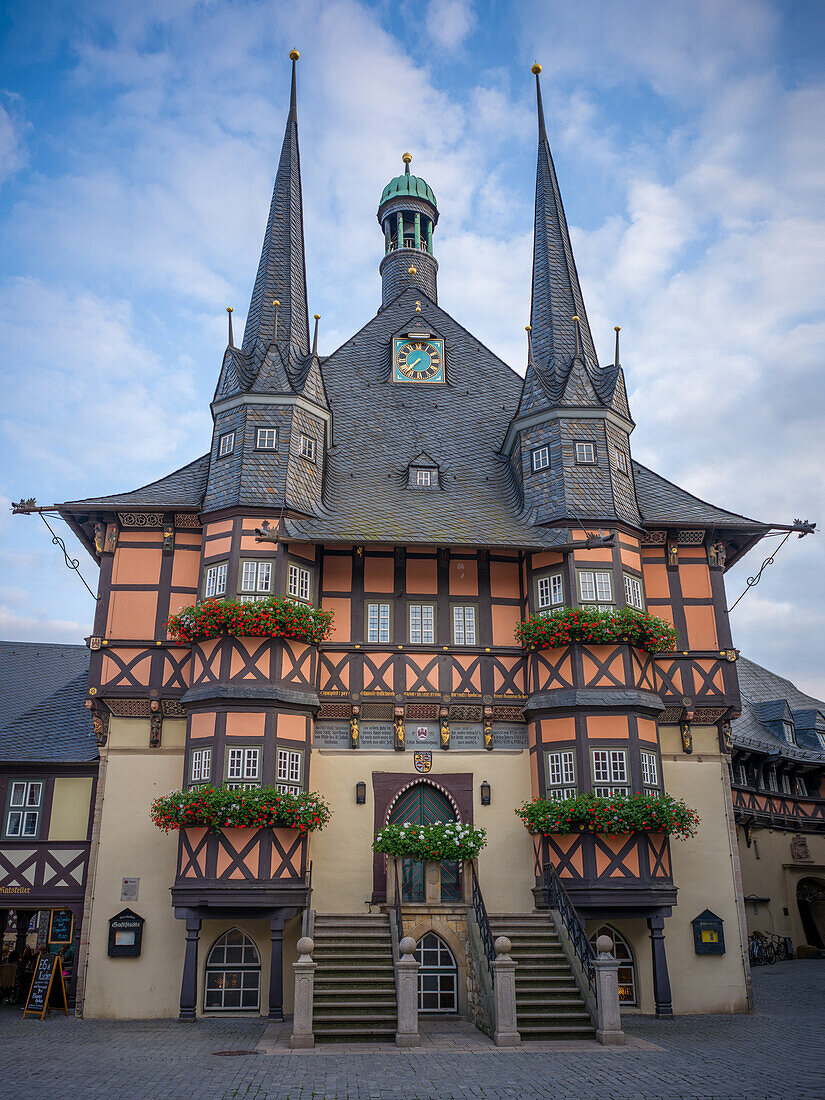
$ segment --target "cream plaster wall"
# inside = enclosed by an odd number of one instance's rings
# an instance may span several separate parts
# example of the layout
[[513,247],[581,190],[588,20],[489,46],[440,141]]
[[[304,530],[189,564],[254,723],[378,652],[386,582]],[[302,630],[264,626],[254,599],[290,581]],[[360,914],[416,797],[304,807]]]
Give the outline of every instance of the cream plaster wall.
[[55,777],[48,839],[52,841],[85,841],[88,835],[93,777]]
[[[108,758],[103,796],[99,852],[93,883],[89,952],[84,1015],[88,1017],[121,1018],[144,1018],[177,1016],[185,939],[184,924],[173,917],[170,892],[175,877],[178,840],[176,833],[165,834],[152,825],[148,812],[153,799],[181,786],[185,721],[170,719],[164,720],[161,747],[149,748],[149,719],[111,718],[108,745],[100,751]],[[108,919],[129,907],[145,919],[141,956],[134,958],[108,958]],[[140,877],[138,901],[121,901],[121,880],[125,877]]]
[[[327,829],[311,837],[310,854],[313,864],[313,908],[320,912],[365,912],[373,888],[371,847],[374,831],[373,772],[398,772],[417,778],[412,753],[370,753],[360,750],[312,750],[310,788],[322,792],[333,810],[333,817]],[[472,772],[474,824],[487,828],[487,844],[479,859],[479,878],[488,912],[530,912],[533,908],[533,849],[531,840],[513,809],[531,796],[528,752],[501,751],[469,753],[433,752],[433,772],[419,778],[438,781],[439,775]],[[365,781],[368,801],[361,806],[355,804],[355,783]],[[485,779],[491,784],[491,805],[480,805],[480,785]]]
[[802,834],[806,840],[811,860],[793,860],[791,853],[791,838],[801,835],[780,829],[756,828],[752,830],[750,847],[746,842],[743,829],[737,829],[742,870],[743,894],[770,899],[767,903],[745,903],[748,932],[759,931],[772,932],[782,936],[790,936],[795,947],[807,943],[800,918],[796,897],[797,885],[801,879],[809,877],[817,880],[825,886],[825,835],[809,833]]

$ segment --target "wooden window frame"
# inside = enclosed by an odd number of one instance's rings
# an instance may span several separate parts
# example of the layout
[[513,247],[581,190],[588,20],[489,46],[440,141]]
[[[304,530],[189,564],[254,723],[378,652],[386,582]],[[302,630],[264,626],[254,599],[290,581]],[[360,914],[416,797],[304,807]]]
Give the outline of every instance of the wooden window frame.
[[[189,781],[191,785],[200,784],[206,784],[211,781],[212,769],[212,747],[208,747],[190,750],[190,764],[189,773],[190,777]],[[196,762],[198,766],[197,770],[198,774],[196,776]]]
[[[364,626],[364,639],[367,644],[373,644],[386,645],[392,643],[393,633],[393,602],[391,598],[383,600],[370,598],[365,601]],[[378,640],[370,639],[370,607],[378,607]],[[387,630],[387,639],[381,639],[381,607],[388,607]]]
[[[242,744],[226,744],[225,749],[223,784],[227,789],[244,789],[261,786],[262,782],[263,750],[263,744]],[[230,776],[231,754],[235,752],[242,752],[241,767],[242,774],[238,776]],[[257,762],[256,772],[254,776],[248,774],[247,754],[255,753]]]
[[[629,572],[623,571],[623,580],[625,605],[630,608],[644,612],[646,609],[646,603],[643,580],[641,577]],[[635,604],[629,597],[628,589],[633,587],[633,585],[638,585],[640,604]]]
[[[226,595],[227,590],[228,568],[228,560],[210,564],[204,567],[203,584],[203,599],[223,599]],[[215,577],[215,586],[213,591],[209,593],[209,582],[212,575]],[[222,584],[222,589],[218,591],[219,578],[221,578]]]
[[[531,454],[531,471],[533,474],[541,472],[551,467],[549,445],[546,444],[532,449]],[[546,457],[546,461],[542,460]]]
[[[479,646],[479,608],[477,603],[455,603],[450,605],[450,621],[451,641],[454,646],[470,647]],[[466,612],[471,610],[473,621],[473,641],[466,641]],[[456,611],[461,611],[463,622],[462,629],[465,640],[457,641],[456,620]]]
[[[545,783],[547,798],[555,800],[563,800],[569,797],[575,797],[578,793],[578,787],[576,773],[576,754],[574,749],[560,749],[545,752]],[[558,764],[559,781],[552,780],[554,763]]]
[[[438,636],[437,605],[434,601],[424,601],[415,600],[408,601],[406,619],[408,643],[412,645],[431,646],[437,644]],[[412,641],[412,612],[415,607],[421,609],[421,641]],[[424,640],[424,608],[429,608],[432,613],[432,640]]]
[[[218,458],[225,458],[230,456],[234,453],[235,447],[235,442],[236,430],[233,429],[220,434],[218,440]],[[226,446],[226,441],[229,441],[228,446]]]
[[[578,602],[581,607],[614,610],[616,606],[616,596],[611,569],[594,568],[576,568],[576,581]],[[587,575],[591,575],[593,579],[594,598],[591,600],[584,597],[583,590],[583,577]],[[610,600],[599,597],[599,577],[606,577],[610,593]]]
[[299,435],[299,456],[304,459],[314,463],[316,462],[317,447],[316,440],[311,436],[301,432]]
[[[304,754],[303,750],[288,748],[279,745],[276,751],[276,785],[279,790],[291,793],[299,793],[303,790],[304,774]],[[293,757],[298,759],[298,779],[291,778],[292,765],[294,761]],[[285,776],[281,775],[281,769],[282,761],[285,765]]]
[[646,749],[640,749],[640,755],[642,783],[645,794],[661,795],[662,788],[660,763],[657,754],[653,751]]
[[[304,604],[312,605],[314,600],[314,591],[315,585],[314,568],[301,560],[288,559],[286,573],[286,594],[288,598]],[[298,582],[298,594],[294,594],[291,590],[291,581],[293,570],[297,570]],[[307,596],[301,596],[303,574],[308,576],[307,587]]]
[[[616,794],[628,794],[631,786],[628,764],[628,749],[617,749],[609,747],[595,747],[590,750],[592,777],[592,788],[594,794],[610,798]],[[607,773],[605,778],[597,778],[597,763],[596,756],[605,754],[607,766]],[[616,765],[621,757],[623,779],[617,772]]]
[[[277,452],[279,448],[279,429],[275,426],[257,426],[255,430],[255,450],[268,453]],[[274,440],[271,446],[267,445],[261,443],[261,434],[270,432],[274,433]]]
[[[563,571],[559,569],[553,569],[534,576],[534,587],[537,612],[550,612],[565,606],[565,588]],[[548,581],[548,591],[552,601],[546,604],[541,603],[541,586],[544,581]],[[552,602],[554,583],[558,582],[561,594],[561,601]]]
[[[582,465],[598,465],[598,455],[596,442],[585,440],[573,440],[575,464]],[[580,448],[590,448],[592,454],[592,458],[580,458],[579,449]]]
[[[39,841],[42,824],[46,781],[42,778],[9,778],[7,797],[3,825],[3,837],[10,840],[29,841]],[[14,787],[23,787],[23,802],[13,803]],[[10,822],[12,814],[19,815],[19,830],[15,832],[10,831]],[[24,832],[27,817],[34,816],[34,832]],[[39,788],[38,800],[34,803],[31,802],[31,789],[35,786]]]

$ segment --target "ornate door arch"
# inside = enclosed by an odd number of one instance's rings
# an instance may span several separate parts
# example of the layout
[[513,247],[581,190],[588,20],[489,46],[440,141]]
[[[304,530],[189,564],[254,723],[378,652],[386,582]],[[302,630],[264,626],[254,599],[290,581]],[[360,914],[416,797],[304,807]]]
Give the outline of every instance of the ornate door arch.
[[[422,779],[400,791],[388,809],[387,824],[398,824],[425,825],[460,820],[455,804],[444,791],[434,784]],[[424,863],[410,859],[403,859],[401,875],[401,895],[403,901],[424,901]],[[442,865],[441,897],[445,902],[460,899],[459,863],[445,861]]]

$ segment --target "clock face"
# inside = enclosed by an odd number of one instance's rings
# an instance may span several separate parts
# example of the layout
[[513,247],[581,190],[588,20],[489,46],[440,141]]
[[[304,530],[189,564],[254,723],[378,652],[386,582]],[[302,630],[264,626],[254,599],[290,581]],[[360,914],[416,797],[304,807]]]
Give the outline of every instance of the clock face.
[[405,382],[440,383],[444,381],[443,342],[439,339],[413,338],[398,338],[394,339],[393,372],[393,380],[397,382]]

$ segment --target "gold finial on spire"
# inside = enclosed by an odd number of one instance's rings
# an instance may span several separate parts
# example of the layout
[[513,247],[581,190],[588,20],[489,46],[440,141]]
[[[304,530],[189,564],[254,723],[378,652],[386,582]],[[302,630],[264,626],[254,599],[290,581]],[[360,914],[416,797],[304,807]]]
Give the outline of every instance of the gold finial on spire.
[[534,367],[535,367],[533,356],[531,332],[533,327],[529,324],[524,327],[527,334],[528,350],[528,363]]
[[275,308],[274,332],[273,337],[273,342],[277,342],[278,319],[280,302],[279,300],[275,299],[272,304]]
[[317,357],[318,334],[320,315],[316,313],[313,318],[315,322],[312,349],[312,355]]
[[542,70],[542,66],[536,61],[531,68],[531,72],[536,75],[540,74]]
[[234,346],[233,330],[232,319],[233,307],[229,306],[226,309],[228,316],[228,342],[229,346]]
[[402,160],[405,166],[405,174],[408,175],[410,174],[410,163],[412,159],[412,155],[408,152],[402,153]]
[[581,357],[581,344],[580,321],[579,317],[577,315],[573,315],[572,320],[574,325],[575,335],[575,358],[580,359]]
[[289,57],[291,61],[296,61],[300,59],[300,54],[298,50],[293,48],[289,53]]
[[412,275],[417,274],[417,269],[416,267],[411,265],[408,269],[408,274]]

